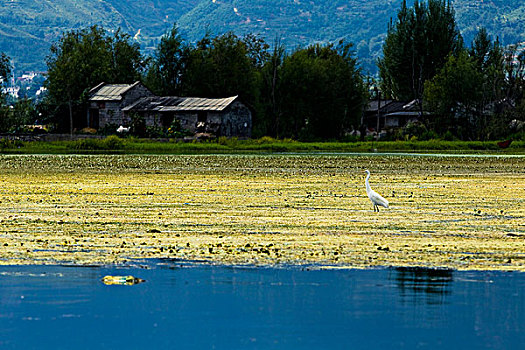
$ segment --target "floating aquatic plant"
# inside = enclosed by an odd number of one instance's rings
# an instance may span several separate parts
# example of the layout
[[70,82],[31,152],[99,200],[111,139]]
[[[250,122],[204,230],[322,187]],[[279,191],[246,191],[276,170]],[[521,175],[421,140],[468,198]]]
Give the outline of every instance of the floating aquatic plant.
[[[108,155],[78,156],[32,155],[30,156],[0,156],[0,264],[51,263],[104,264],[142,258],[173,258],[237,264],[314,264],[333,267],[418,266],[477,269],[525,270],[525,186],[525,157],[487,157],[296,155],[208,155],[188,156]],[[392,207],[375,214],[366,194],[363,173],[364,168],[373,169],[375,189],[386,196]]]

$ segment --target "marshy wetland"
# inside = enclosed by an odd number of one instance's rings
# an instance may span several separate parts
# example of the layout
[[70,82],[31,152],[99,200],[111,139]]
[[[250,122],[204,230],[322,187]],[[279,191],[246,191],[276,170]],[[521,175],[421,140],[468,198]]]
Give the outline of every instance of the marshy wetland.
[[[411,266],[465,270],[498,270],[525,271],[525,156],[452,156],[311,154],[302,155],[0,155],[0,265],[65,264],[85,265],[118,264],[134,259],[165,258],[237,265],[297,265],[363,268],[385,266]],[[371,171],[370,185],[390,202],[390,208],[375,213],[365,191],[365,168]]]

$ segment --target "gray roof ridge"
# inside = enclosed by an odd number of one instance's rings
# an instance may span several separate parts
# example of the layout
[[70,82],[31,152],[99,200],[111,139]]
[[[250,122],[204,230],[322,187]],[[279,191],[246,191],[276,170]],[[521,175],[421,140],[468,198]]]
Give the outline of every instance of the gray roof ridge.
[[90,94],[94,92],[99,89],[107,83],[104,82],[102,82],[100,83],[94,87],[89,90],[89,92]]
[[[125,85],[130,85],[127,88],[120,93],[121,96],[131,89],[141,83],[139,82],[141,81],[136,81],[132,84],[122,84]],[[118,84],[109,84],[112,85],[120,85]]]

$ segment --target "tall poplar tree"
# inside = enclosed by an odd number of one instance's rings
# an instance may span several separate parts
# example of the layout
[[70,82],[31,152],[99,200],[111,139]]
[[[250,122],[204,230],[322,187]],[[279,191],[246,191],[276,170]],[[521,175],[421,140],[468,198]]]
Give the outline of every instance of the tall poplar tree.
[[0,55],[0,116],[0,130],[5,132],[6,127],[9,123],[7,119],[9,114],[9,108],[5,105],[6,101],[6,97],[3,92],[1,88],[6,84],[11,74],[12,69],[10,59],[3,51]]
[[442,133],[448,130],[458,137],[466,139],[488,139],[498,130],[494,130],[505,104],[512,99],[506,93],[508,86],[507,82],[511,77],[505,70],[505,53],[497,38],[494,42],[485,29],[481,28],[475,37],[469,49],[463,49],[457,56],[450,55],[447,62],[437,73],[434,77],[425,83],[425,98],[426,107],[434,114],[428,124],[436,131]]
[[184,70],[186,66],[186,57],[189,49],[180,36],[177,26],[175,24],[161,39],[150,65],[146,78],[146,83],[156,94],[165,96],[169,95],[173,96],[180,95],[182,90],[182,81],[184,74]]
[[253,60],[254,54],[244,40],[231,33],[211,38],[207,35],[191,48],[187,58],[185,73],[183,80],[183,94],[191,96],[224,97],[238,95],[243,102],[253,108],[257,102],[257,60]]
[[10,59],[4,52],[0,53],[0,79],[5,83],[11,74],[11,70],[12,70]]
[[350,130],[358,127],[366,95],[362,76],[356,60],[353,56],[352,45],[342,42],[337,45],[332,44],[324,45],[313,45],[305,49],[299,50],[284,59],[280,87],[281,99],[284,103],[281,107],[283,115],[280,121],[280,136],[284,136],[305,139],[335,139],[343,136],[345,130]]
[[260,80],[260,94],[262,110],[256,124],[254,123],[254,134],[269,135],[279,138],[281,135],[281,122],[283,115],[282,106],[283,108],[282,77],[283,62],[286,56],[286,47],[276,38],[272,52],[259,72]]
[[383,48],[383,57],[378,60],[378,64],[381,81],[381,86],[384,96],[401,100],[422,99],[425,81],[432,78],[440,68],[444,66],[449,54],[456,54],[462,47],[462,39],[456,25],[454,11],[449,0],[428,0],[428,3],[416,1],[412,8],[408,8],[404,0],[395,22],[391,20]]

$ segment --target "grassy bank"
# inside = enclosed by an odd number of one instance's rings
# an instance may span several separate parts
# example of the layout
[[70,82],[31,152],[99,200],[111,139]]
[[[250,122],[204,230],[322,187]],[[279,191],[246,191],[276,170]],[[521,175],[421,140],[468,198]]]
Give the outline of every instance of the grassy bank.
[[173,154],[214,153],[234,153],[243,152],[252,153],[285,152],[415,152],[458,153],[482,153],[513,154],[525,154],[525,141],[514,141],[509,148],[503,149],[499,148],[496,141],[446,141],[440,140],[418,141],[342,142],[301,142],[289,140],[277,140],[270,138],[265,138],[250,140],[244,140],[220,138],[213,141],[185,142],[172,140],[154,140],[130,138],[119,138],[115,136],[111,136],[104,139],[84,139],[73,141],[64,141],[44,142],[40,141],[26,142],[1,140],[0,145],[0,152],[6,154],[66,154],[105,153],[128,154]]

